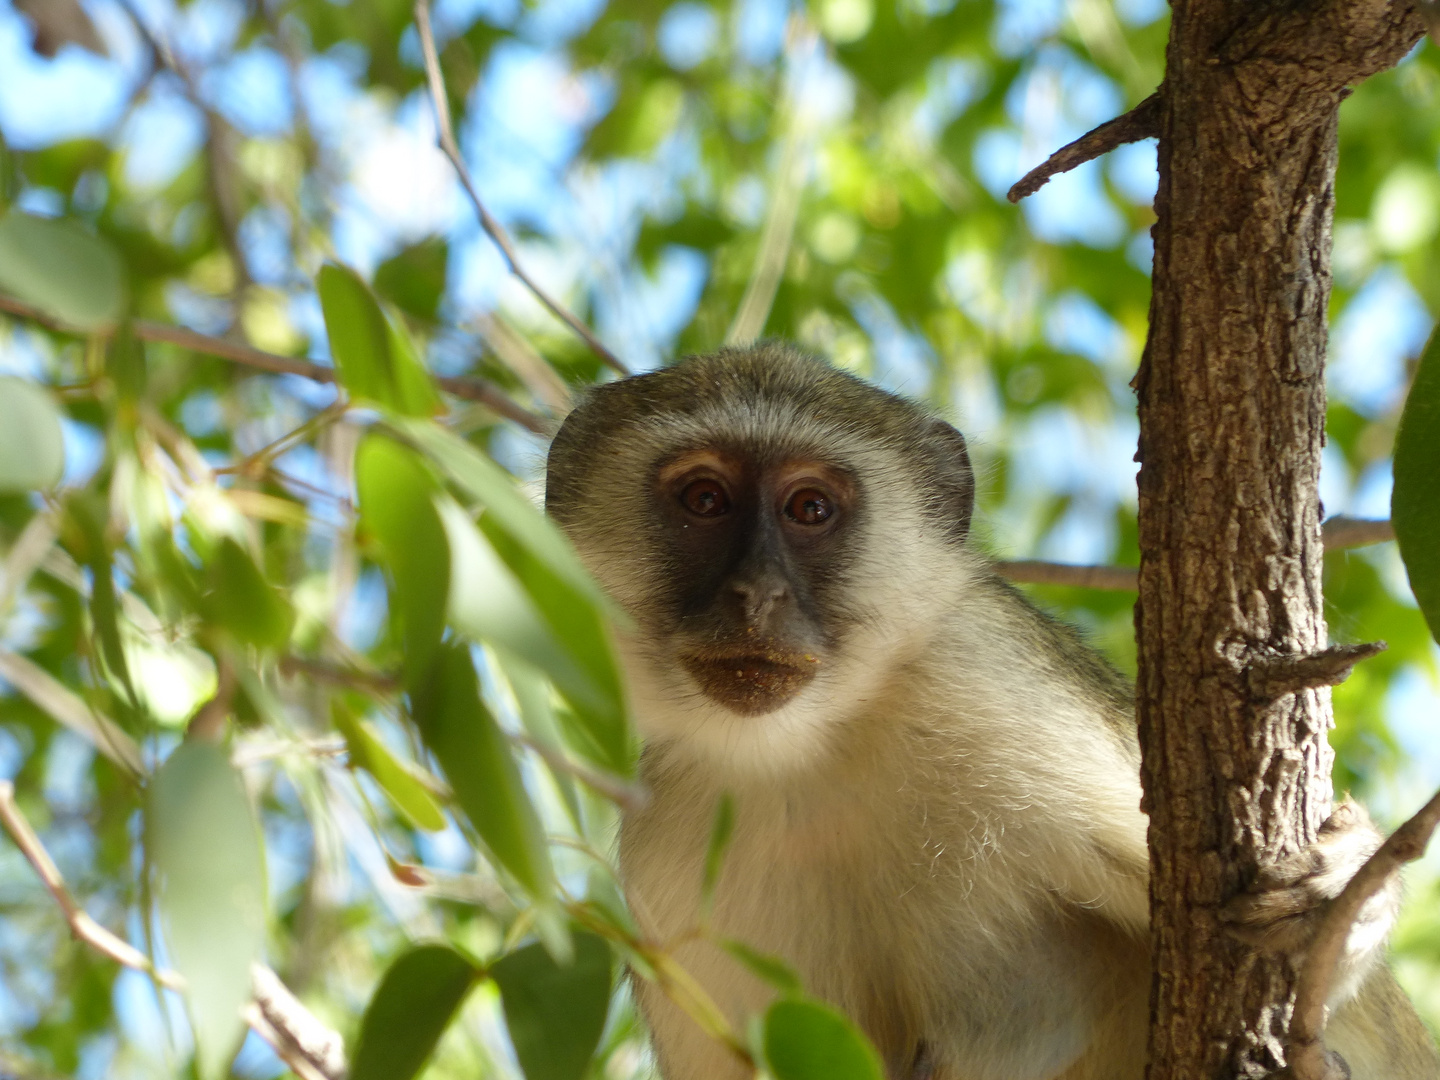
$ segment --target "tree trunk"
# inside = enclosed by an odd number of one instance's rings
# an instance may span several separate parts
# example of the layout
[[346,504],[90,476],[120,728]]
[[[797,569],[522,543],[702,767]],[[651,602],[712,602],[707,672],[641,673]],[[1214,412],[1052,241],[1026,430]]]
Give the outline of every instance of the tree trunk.
[[1292,991],[1283,964],[1258,956],[1226,937],[1215,914],[1262,866],[1311,842],[1330,807],[1329,669],[1322,604],[1320,514],[1317,485],[1325,417],[1323,373],[1338,109],[1348,85],[1399,61],[1424,30],[1411,4],[1364,0],[1258,5],[1248,0],[1174,0],[1161,118],[1151,329],[1137,380],[1140,426],[1139,719],[1150,843],[1153,953],[1151,1080],[1263,1076],[1281,1066]]

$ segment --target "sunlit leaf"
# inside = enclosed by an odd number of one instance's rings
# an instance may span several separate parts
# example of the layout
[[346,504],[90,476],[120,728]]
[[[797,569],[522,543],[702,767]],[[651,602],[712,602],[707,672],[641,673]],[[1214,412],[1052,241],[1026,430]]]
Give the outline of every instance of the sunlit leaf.
[[224,628],[239,641],[262,648],[279,649],[287,643],[294,620],[294,613],[288,601],[266,581],[252,558],[232,536],[221,537],[206,567],[204,593],[201,599],[202,611],[208,620]]
[[427,320],[435,317],[446,284],[448,245],[442,238],[432,237],[404,249],[377,266],[373,277],[375,290],[379,295],[411,315]]
[[1392,519],[1402,560],[1406,567],[1410,584],[1433,635],[1440,641],[1440,333],[1435,333],[1423,353],[1403,411],[1395,440]]
[[80,330],[94,330],[114,323],[123,315],[125,300],[122,264],[110,245],[73,220],[35,217],[12,207],[0,220],[0,288],[39,307],[48,314]]
[[[584,722],[596,730],[586,744],[603,765],[616,771],[628,771],[628,737],[618,679],[604,629],[585,597],[578,596],[494,527],[478,527],[454,501],[445,496],[435,500],[449,543],[452,570],[449,592],[450,621],[463,634],[495,645],[542,670],[583,713]],[[537,605],[536,594],[548,601],[546,612]],[[523,582],[517,575],[516,566],[529,578]]]
[[334,722],[344,737],[351,765],[363,769],[370,774],[396,807],[413,826],[430,831],[441,831],[447,826],[442,812],[427,788],[411,769],[393,756],[369,722],[357,719],[337,703],[333,711]]
[[[522,722],[532,738],[539,744],[561,753],[561,733],[554,712],[550,686],[538,670],[524,661],[505,654],[501,649],[499,659],[516,700]],[[583,828],[583,817],[577,788],[570,773],[557,769],[550,772],[573,823],[579,828]]]
[[526,1080],[581,1080],[598,1045],[607,1015],[611,985],[611,953],[605,941],[589,933],[575,933],[575,955],[570,965],[560,966],[541,945],[532,944],[500,959],[489,970],[499,987],[507,1026]]
[[424,685],[414,691],[414,716],[423,738],[442,767],[459,804],[495,860],[533,897],[548,896],[553,876],[544,834],[523,783],[509,743],[480,698],[477,676],[467,647],[459,644],[443,644]]
[[776,1080],[882,1080],[884,1074],[875,1050],[849,1020],[828,1006],[815,1001],[787,998],[776,1002],[767,1010],[764,1023],[764,1054]]
[[564,534],[532,503],[517,489],[514,478],[460,437],[436,424],[404,418],[393,421],[396,430],[431,458],[462,491],[483,505],[496,522],[557,575],[599,607],[604,608],[609,601],[584,568]]
[[450,553],[444,529],[431,499],[438,483],[414,453],[388,437],[371,434],[362,441],[356,453],[356,484],[362,523],[379,541],[395,585],[391,596],[401,618],[405,647],[404,662],[407,682],[412,688],[426,675],[443,632],[450,578]]
[[195,1030],[199,1070],[202,1077],[224,1076],[244,1030],[239,1011],[250,995],[250,965],[261,956],[266,926],[265,870],[258,827],[241,779],[221,747],[201,740],[182,743],[157,772],[149,790],[146,819],[148,848],[157,873],[159,905],[172,966],[186,979],[186,996]]
[[363,281],[349,269],[329,262],[321,268],[317,283],[332,354],[340,379],[353,398],[375,402],[403,415],[427,416],[439,411],[440,402],[432,380],[401,331],[392,325]]
[[60,409],[48,392],[31,381],[13,377],[0,377],[0,493],[14,493],[50,488],[59,482],[63,474],[65,460]]
[[459,952],[443,944],[420,945],[401,955],[386,972],[365,1010],[349,1075],[350,1080],[408,1080],[419,1073],[480,975],[470,961]]
[[590,756],[607,769],[628,776],[634,769],[635,747],[628,724],[623,687],[605,619],[586,594],[578,590],[487,514],[480,522],[482,532],[525,589],[549,631],[581,676],[573,679],[564,666],[551,672],[557,687],[575,707],[577,719],[588,728],[587,744],[599,752]]

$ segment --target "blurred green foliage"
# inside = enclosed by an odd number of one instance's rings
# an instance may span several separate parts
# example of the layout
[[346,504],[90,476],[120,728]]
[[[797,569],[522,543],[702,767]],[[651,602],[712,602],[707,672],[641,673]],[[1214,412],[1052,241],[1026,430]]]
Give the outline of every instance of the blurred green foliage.
[[[0,765],[85,910],[190,980],[189,1004],[70,938],[59,912],[13,846],[0,842],[0,1068],[20,1076],[278,1076],[278,1060],[229,1021],[250,958],[262,954],[316,1014],[345,1034],[357,1076],[438,1076],[633,1077],[653,1070],[618,964],[661,978],[670,960],[634,930],[615,886],[609,855],[636,754],[610,644],[611,611],[534,501],[540,445],[486,408],[446,396],[434,375],[483,376],[549,426],[560,398],[603,376],[597,359],[510,281],[452,186],[430,192],[429,108],[408,1],[214,0],[148,6],[144,36],[124,9],[95,3],[99,27],[141,57],[120,118],[101,135],[0,145],[0,290],[54,322],[4,318],[0,409]],[[981,480],[979,540],[1000,555],[1135,562],[1132,377],[1147,327],[1153,152],[1134,146],[1060,179],[1017,209],[1003,191],[1046,153],[1148,96],[1163,75],[1164,6],[1147,0],[815,0],[811,2],[439,4],[436,18],[449,103],[473,170],[535,274],[637,366],[719,345],[744,305],[763,314],[763,334],[790,338],[890,387],[924,398],[968,432]],[[1394,71],[1360,86],[1343,108],[1334,251],[1337,363],[1326,464],[1329,497],[1364,510],[1384,483],[1418,342],[1385,334],[1440,309],[1440,51],[1425,45]],[[1398,821],[1440,773],[1432,734],[1436,648],[1391,544],[1327,556],[1327,605],[1334,637],[1391,644],[1336,691],[1337,780]],[[869,1051],[774,958],[720,942],[782,995],[750,1031],[717,1032],[780,1077],[805,1077],[823,1043],[827,1076],[879,1074]],[[1440,1019],[1440,876],[1420,867],[1396,945],[1400,971],[1431,1019]],[[1132,669],[1131,594],[1045,587],[1036,595],[1081,624],[1121,667]],[[156,340],[144,321],[187,325],[224,342],[336,365],[337,388]],[[168,170],[147,178],[142,119],[180,100],[201,131]],[[355,200],[387,165],[413,198],[460,207],[405,228]],[[291,101],[262,123],[225,79],[255,61]],[[720,814],[709,874],[721,873],[727,825]],[[368,155],[365,140],[420,132]]]

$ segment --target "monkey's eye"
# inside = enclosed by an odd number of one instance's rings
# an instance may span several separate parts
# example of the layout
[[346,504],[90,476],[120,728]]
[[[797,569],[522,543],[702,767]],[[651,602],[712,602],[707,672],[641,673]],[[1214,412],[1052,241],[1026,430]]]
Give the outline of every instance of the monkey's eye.
[[723,485],[712,479],[698,479],[687,485],[680,494],[680,502],[691,513],[701,517],[716,517],[729,511],[729,500]]
[[818,490],[804,487],[791,495],[785,507],[786,516],[797,523],[805,525],[820,525],[832,516],[834,508],[830,497]]

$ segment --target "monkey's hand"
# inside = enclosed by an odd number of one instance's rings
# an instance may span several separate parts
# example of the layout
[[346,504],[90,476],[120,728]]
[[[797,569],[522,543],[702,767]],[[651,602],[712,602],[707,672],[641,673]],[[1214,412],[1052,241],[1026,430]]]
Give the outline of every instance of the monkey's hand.
[[[1264,951],[1285,954],[1297,966],[1302,960],[1314,933],[1329,906],[1384,840],[1362,807],[1347,797],[1322,825],[1314,845],[1264,870],[1250,890],[1235,897],[1220,913],[1234,935]],[[1329,999],[1334,1006],[1351,997],[1374,962],[1382,955],[1384,943],[1399,911],[1401,892],[1398,875],[1366,903],[1351,930]]]

